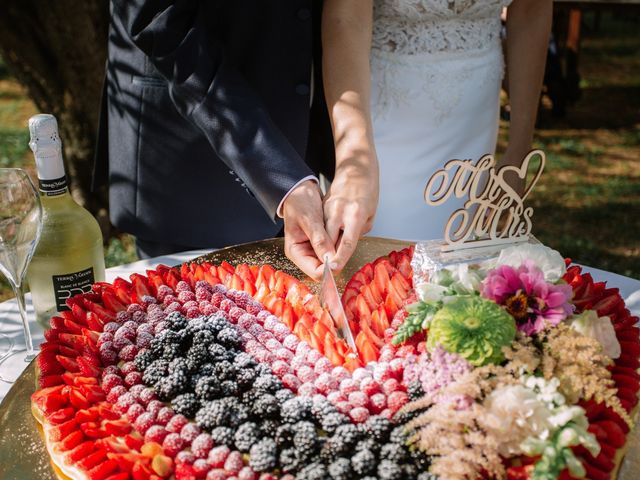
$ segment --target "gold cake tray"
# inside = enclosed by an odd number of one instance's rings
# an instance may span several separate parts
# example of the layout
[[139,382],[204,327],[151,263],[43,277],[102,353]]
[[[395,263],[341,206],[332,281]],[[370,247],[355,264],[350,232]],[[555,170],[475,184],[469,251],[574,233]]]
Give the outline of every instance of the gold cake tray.
[[[36,363],[32,362],[15,383],[0,405],[0,480],[68,480],[51,461],[46,448],[41,427],[31,413],[30,395],[36,390]],[[226,261],[234,265],[241,263],[256,264],[271,264],[274,268],[285,271],[302,280],[313,288],[317,285],[302,274],[284,255],[282,239],[270,239],[221,249],[199,258],[194,261],[209,261],[215,263]],[[353,256],[342,273],[335,278],[340,290],[352,275],[364,264],[392,251],[404,248],[410,244],[402,241],[372,237],[361,239]],[[619,452],[617,464],[621,466],[617,480],[640,480],[640,429],[636,428],[627,438],[627,451],[621,463],[623,453]]]

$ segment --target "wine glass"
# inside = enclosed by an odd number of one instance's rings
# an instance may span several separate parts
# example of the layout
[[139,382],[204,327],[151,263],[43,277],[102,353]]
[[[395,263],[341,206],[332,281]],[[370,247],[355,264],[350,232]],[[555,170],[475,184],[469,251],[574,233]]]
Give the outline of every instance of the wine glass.
[[[40,237],[42,225],[42,208],[38,194],[28,175],[24,170],[16,168],[0,168],[0,270],[10,284],[16,297],[24,331],[26,347],[26,352],[14,349],[13,339],[3,333],[0,342],[4,343],[0,361],[6,360],[8,356],[22,354],[25,362],[30,362],[38,353],[34,348],[25,308],[24,294],[22,289],[25,273]],[[0,379],[10,381],[5,378]]]

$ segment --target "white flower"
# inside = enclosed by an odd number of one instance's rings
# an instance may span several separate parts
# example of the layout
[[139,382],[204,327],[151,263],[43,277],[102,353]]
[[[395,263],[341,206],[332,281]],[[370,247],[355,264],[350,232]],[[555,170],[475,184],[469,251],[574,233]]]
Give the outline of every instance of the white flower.
[[533,390],[522,385],[513,385],[498,388],[487,396],[483,404],[488,413],[480,419],[486,430],[493,434],[500,443],[498,449],[500,454],[506,457],[524,453],[521,446],[528,437],[544,437],[550,426],[549,419],[551,413],[545,404],[538,399],[536,394]]
[[443,299],[445,295],[448,290],[448,288],[437,284],[428,282],[420,285],[417,289],[419,297],[423,302],[430,303],[439,301]]
[[481,271],[466,264],[458,264],[458,265],[446,267],[434,273],[429,281],[421,284],[416,287],[419,298],[426,303],[451,300],[456,295],[469,295],[479,291],[480,285],[484,277]]
[[604,353],[612,359],[617,359],[621,354],[621,346],[617,339],[615,330],[608,316],[599,317],[595,311],[591,310],[587,310],[582,313],[571,317],[571,327],[582,335],[595,339],[602,345]]
[[566,272],[566,266],[563,258],[560,253],[548,247],[541,244],[535,244],[525,243],[505,248],[501,252],[497,260],[497,265],[506,265],[518,268],[527,260],[533,261],[536,266],[541,269],[547,282],[556,283]]

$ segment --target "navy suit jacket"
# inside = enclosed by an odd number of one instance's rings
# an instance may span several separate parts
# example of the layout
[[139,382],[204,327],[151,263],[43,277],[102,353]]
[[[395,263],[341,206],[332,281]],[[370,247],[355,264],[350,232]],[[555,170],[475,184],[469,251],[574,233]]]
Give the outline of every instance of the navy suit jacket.
[[112,0],[104,110],[99,136],[96,164],[97,184],[108,177],[111,221],[115,226],[144,240],[195,247],[216,247],[274,236],[282,228],[275,211],[282,198],[299,179],[322,170],[331,176],[333,161],[333,143],[322,90],[319,30],[321,2],[309,0],[174,0]]

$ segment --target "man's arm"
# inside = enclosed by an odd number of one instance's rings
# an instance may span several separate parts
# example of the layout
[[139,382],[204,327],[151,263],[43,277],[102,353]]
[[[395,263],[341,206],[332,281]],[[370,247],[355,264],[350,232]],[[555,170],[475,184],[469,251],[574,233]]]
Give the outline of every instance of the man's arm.
[[113,0],[114,12],[121,20],[136,46],[144,52],[158,71],[167,81],[171,97],[179,112],[203,132],[218,155],[244,182],[270,216],[275,219],[278,205],[291,188],[303,178],[313,173],[272,120],[261,99],[236,70],[230,66],[225,58],[223,46],[213,40],[211,33],[206,31],[204,15],[210,10],[203,7],[206,3],[194,0]]

